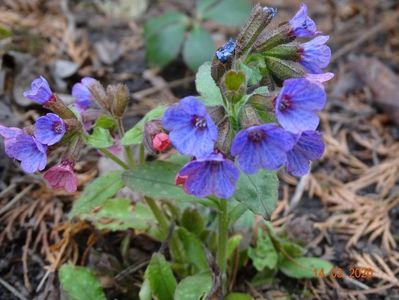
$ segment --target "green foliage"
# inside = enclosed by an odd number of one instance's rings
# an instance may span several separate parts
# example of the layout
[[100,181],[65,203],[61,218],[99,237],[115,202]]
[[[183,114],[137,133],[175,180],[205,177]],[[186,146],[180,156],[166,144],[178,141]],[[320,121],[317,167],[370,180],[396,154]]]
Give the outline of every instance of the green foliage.
[[230,294],[226,296],[225,300],[253,300],[253,298],[249,295],[241,293],[230,293]]
[[248,251],[248,255],[252,260],[254,266],[258,271],[262,271],[266,267],[273,270],[276,266],[278,261],[278,255],[271,240],[269,236],[264,236],[261,230],[259,228],[256,248],[249,247]]
[[12,30],[4,25],[0,25],[0,40],[8,37],[12,36]]
[[205,299],[207,295],[210,291],[212,287],[212,278],[210,273],[203,273],[187,277],[180,282],[177,286],[174,297],[175,300],[200,300]]
[[320,270],[327,276],[333,267],[331,263],[322,259],[310,257],[303,257],[304,252],[302,247],[282,236],[275,233],[270,223],[266,222],[267,235],[264,235],[260,229],[258,233],[257,243],[255,248],[249,248],[248,255],[251,259],[255,268],[260,272],[255,276],[254,281],[261,283],[264,279],[268,279],[278,270],[290,277],[299,279],[302,278],[315,278]]
[[161,67],[165,66],[177,57],[180,51],[184,38],[184,34],[188,25],[188,18],[181,13],[170,11],[160,16],[149,19],[144,26],[144,36],[146,43],[146,51],[147,57],[150,63]]
[[298,257],[300,258],[288,259],[284,259],[280,264],[279,268],[281,272],[290,277],[299,279],[304,278],[312,278],[317,277],[317,273],[315,273],[315,270],[319,271],[322,270],[325,275],[329,274],[333,267],[331,263],[325,260],[317,258],[311,257]]
[[152,257],[150,262],[146,270],[145,275],[145,279],[148,280],[151,290],[152,295],[156,297],[159,300],[174,300],[173,295],[174,295],[177,284],[176,278],[174,276],[171,267],[162,254],[156,252]]
[[227,249],[226,254],[227,259],[230,259],[235,251],[239,245],[243,237],[242,235],[238,234],[235,235],[229,238],[227,245]]
[[212,203],[210,200],[204,199],[199,199],[193,196],[186,194],[180,186],[176,186],[175,181],[175,177],[182,166],[171,162],[163,161],[155,161],[151,162],[133,167],[131,170],[125,172],[123,176],[123,180],[129,188],[146,196],[157,199],[165,199],[187,201],[201,202],[208,205]]
[[200,212],[196,209],[189,208],[185,209],[181,218],[181,223],[184,228],[198,236],[202,233],[205,228],[205,223],[203,218]]
[[116,126],[114,118],[111,117],[107,115],[102,115],[98,117],[95,122],[94,127],[100,127],[106,129],[112,129]]
[[109,130],[101,127],[95,127],[92,134],[88,136],[86,140],[87,144],[95,148],[101,149],[111,147],[113,144],[113,140]]
[[75,266],[71,264],[65,264],[60,268],[59,273],[59,279],[63,288],[68,294],[70,300],[107,300],[100,284],[95,276],[91,272],[88,268]]
[[200,26],[194,26],[188,36],[183,48],[183,58],[185,62],[194,73],[203,63],[211,58],[215,50],[215,47],[212,39],[209,33]]
[[122,178],[122,171],[113,171],[104,176],[100,177],[96,179],[87,186],[82,194],[79,199],[75,201],[71,211],[69,217],[72,218],[78,215],[88,213],[93,209],[100,205],[103,205],[105,201],[115,195],[124,185]]
[[137,124],[127,131],[121,140],[121,144],[124,145],[129,145],[138,144],[142,143],[143,139],[143,136],[144,124],[149,121],[156,119],[160,119],[166,109],[166,107],[162,105],[160,105],[155,108],[147,113]]
[[231,26],[241,26],[246,20],[251,9],[251,5],[249,1],[245,0],[215,0],[211,1],[207,0],[200,0],[200,2],[205,2],[200,6],[201,10],[199,12],[202,18],[214,21],[222,25]]
[[254,213],[262,216],[268,219],[275,208],[278,197],[278,184],[279,184],[277,176],[274,172],[269,172],[265,170],[262,170],[255,174],[250,176],[243,173],[242,172],[236,186],[236,190],[233,196],[234,199],[243,204]]
[[245,22],[251,7],[249,0],[198,0],[196,13],[193,20],[187,16],[177,12],[169,11],[162,15],[150,18],[146,23],[144,27],[144,36],[146,43],[146,50],[147,58],[151,64],[161,67],[165,66],[175,59],[176,59],[183,45],[183,57],[184,61],[192,71],[196,71],[201,64],[211,59],[215,50],[215,45],[209,33],[205,31],[202,25],[203,21],[210,20],[226,26],[240,26]]
[[223,98],[221,93],[219,89],[211,75],[211,65],[209,62],[205,62],[199,69],[196,75],[196,79],[195,81],[196,85],[196,89],[200,95],[202,102],[206,105],[210,106],[223,105]]

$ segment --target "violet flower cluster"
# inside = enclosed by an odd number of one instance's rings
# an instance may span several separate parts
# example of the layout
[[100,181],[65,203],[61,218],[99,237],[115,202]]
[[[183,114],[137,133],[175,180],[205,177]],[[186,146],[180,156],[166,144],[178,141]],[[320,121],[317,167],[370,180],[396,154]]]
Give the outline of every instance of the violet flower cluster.
[[[31,88],[23,93],[25,97],[53,111],[37,119],[34,125],[23,129],[12,127],[7,127],[0,124],[0,135],[4,140],[5,152],[7,156],[20,162],[21,168],[27,173],[33,173],[39,171],[43,171],[46,167],[48,154],[66,137],[67,133],[72,133],[76,128],[77,121],[74,113],[68,108],[63,103],[52,91],[47,81],[44,77],[40,76],[31,82]],[[64,189],[69,192],[73,192],[77,190],[78,181],[73,169],[77,158],[76,151],[66,151],[72,153],[67,153],[61,160],[59,164],[48,169],[43,176],[54,189]],[[76,101],[76,110],[83,112],[89,108],[92,104],[93,97],[88,89],[90,84],[96,81],[92,78],[84,78],[81,83],[76,84],[73,88],[73,95]],[[69,149],[76,150],[76,144],[73,144]]]
[[[318,114],[325,106],[326,96],[323,83],[334,77],[332,73],[323,73],[322,69],[328,65],[331,55],[330,48],[325,44],[329,36],[323,36],[317,31],[315,22],[307,15],[307,8],[303,3],[300,9],[284,28],[274,33],[274,37],[285,34],[285,37],[279,37],[282,45],[264,46],[265,54],[278,53],[279,59],[290,59],[301,65],[300,71],[287,76],[285,71],[281,89],[272,101],[273,111],[268,112],[274,116],[275,122],[265,123],[258,118],[251,120],[249,125],[236,129],[228,150],[218,148],[218,140],[226,138],[207,112],[207,108],[200,100],[192,96],[184,98],[177,104],[168,108],[162,119],[162,125],[169,133],[171,143],[182,154],[194,158],[180,170],[176,178],[176,184],[182,184],[185,192],[200,197],[206,197],[212,195],[227,199],[234,194],[235,186],[241,172],[251,175],[262,169],[274,171],[282,167],[294,176],[302,176],[309,172],[311,161],[320,159],[324,151],[324,145],[321,134],[317,130],[320,120]],[[226,67],[233,58],[236,48],[244,42],[230,40],[222,48],[217,51],[213,65],[220,69],[220,62]],[[300,45],[290,43],[297,37],[306,38],[315,38]],[[220,72],[213,72],[212,75],[217,83],[221,79]],[[278,38],[271,39],[269,34],[269,38],[264,40],[263,45],[269,45]],[[255,41],[255,46],[264,47]]]

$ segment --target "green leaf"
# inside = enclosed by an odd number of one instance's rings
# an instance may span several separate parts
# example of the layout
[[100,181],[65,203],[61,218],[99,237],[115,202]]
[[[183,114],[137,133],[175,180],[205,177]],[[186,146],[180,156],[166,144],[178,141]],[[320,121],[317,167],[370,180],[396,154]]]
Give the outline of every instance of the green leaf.
[[116,126],[115,121],[112,117],[105,115],[100,115],[96,120],[94,127],[100,127],[106,129],[112,129]]
[[152,300],[152,296],[150,284],[148,280],[146,279],[145,279],[140,289],[139,294],[139,299],[142,300]]
[[181,225],[189,231],[197,235],[198,236],[202,233],[205,228],[205,222],[201,214],[197,209],[187,208],[186,208],[183,213],[182,217],[181,218]]
[[206,31],[200,26],[195,26],[189,34],[187,39],[185,42],[183,50],[183,58],[185,62],[190,68],[192,71],[196,72],[201,65],[205,62],[211,60],[215,50],[215,46],[210,34]]
[[91,272],[88,268],[75,266],[71,264],[64,264],[59,271],[59,279],[64,289],[68,294],[70,300],[107,300],[100,284],[95,276]]
[[211,8],[211,6],[212,6],[218,3],[219,0],[197,0],[196,11],[197,9],[197,16],[201,19],[204,12]]
[[210,273],[205,273],[201,274],[198,274],[184,278],[177,286],[174,297],[175,300],[199,300],[204,299],[210,291],[212,287],[212,278]]
[[216,84],[211,75],[211,62],[205,62],[199,69],[196,75],[196,79],[195,81],[197,90],[201,96],[201,99],[204,104],[210,106],[223,105],[223,100],[222,95],[219,88]]
[[182,242],[188,262],[189,263],[196,267],[197,271],[201,271],[208,270],[209,268],[204,247],[201,241],[196,236],[180,226],[177,231],[177,233],[179,238]]
[[278,184],[279,184],[277,176],[275,172],[269,172],[265,170],[262,170],[255,174],[250,176],[243,173],[242,172],[236,186],[236,191],[232,198],[242,203],[250,210],[254,213],[262,216],[266,218],[269,218],[275,208],[278,197]]
[[100,177],[96,179],[87,186],[83,192],[80,197],[73,205],[72,210],[69,215],[70,219],[80,214],[88,213],[93,209],[102,204],[108,199],[117,193],[124,185],[122,178],[122,171],[113,171],[104,176]]
[[252,260],[254,266],[258,271],[262,271],[266,267],[273,270],[276,266],[278,261],[278,255],[274,246],[269,236],[267,235],[264,236],[261,230],[259,228],[256,248],[249,247],[248,251],[248,255]]
[[226,300],[253,300],[253,299],[250,295],[241,293],[230,293],[230,295],[229,293],[225,299]]
[[[184,192],[181,186],[176,186],[175,181],[175,177],[182,166],[178,164],[164,161],[156,161],[136,166],[131,170],[124,172],[123,179],[129,188],[144,195],[157,199],[164,199],[200,202],[198,198],[189,195]],[[211,201],[203,199],[206,203]]]
[[169,12],[160,16],[152,18],[144,25],[144,35],[146,43],[146,52],[148,60],[153,64],[162,67],[166,65],[176,58],[180,51],[182,43],[184,39],[184,33],[188,24],[186,15],[175,12]]
[[113,140],[111,135],[108,129],[103,128],[99,127],[95,127],[91,135],[87,137],[87,144],[95,148],[99,148],[99,149],[111,147],[113,144]]
[[149,281],[152,293],[158,300],[174,300],[173,296],[176,288],[177,282],[174,276],[170,265],[165,259],[163,255],[159,253],[155,253],[152,257],[150,262],[146,270],[145,275],[145,279]]
[[234,252],[239,245],[243,237],[242,235],[238,234],[235,235],[229,238],[227,245],[227,249],[226,254],[227,259],[230,259],[232,256]]
[[112,230],[110,231],[125,230],[131,228],[136,229],[140,229],[144,226],[141,220],[136,218],[133,207],[129,199],[117,198],[113,199],[108,199],[103,203],[101,208],[95,211],[83,216],[84,219],[89,220],[94,223],[95,227],[101,230],[103,229]]
[[233,26],[241,26],[246,20],[251,10],[251,3],[247,0],[219,0],[216,4],[207,6],[208,10],[207,8],[202,14],[204,19],[208,19],[216,22],[222,25]]
[[121,144],[124,145],[129,145],[138,144],[142,143],[143,139],[143,135],[144,125],[147,122],[152,120],[161,118],[164,113],[165,109],[166,111],[166,106],[160,105],[155,108],[147,113],[137,124],[127,131],[121,140]]
[[[284,274],[290,277],[299,279],[302,278],[312,278],[316,277],[322,269],[325,275],[328,275],[333,267],[331,263],[325,260],[317,258],[309,257],[301,257],[297,258],[285,259],[280,263],[279,268]],[[317,272],[314,271],[317,270]]]

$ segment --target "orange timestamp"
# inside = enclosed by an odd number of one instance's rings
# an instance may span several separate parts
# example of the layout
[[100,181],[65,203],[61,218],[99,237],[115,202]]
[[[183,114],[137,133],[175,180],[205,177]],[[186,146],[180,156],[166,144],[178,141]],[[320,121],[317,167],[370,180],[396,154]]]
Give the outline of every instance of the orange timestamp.
[[347,275],[344,270],[340,267],[334,266],[328,274],[326,274],[323,268],[313,268],[313,270],[315,277],[322,278],[340,279],[347,277],[354,279],[372,279],[374,275],[374,270],[369,267],[365,267],[351,266]]

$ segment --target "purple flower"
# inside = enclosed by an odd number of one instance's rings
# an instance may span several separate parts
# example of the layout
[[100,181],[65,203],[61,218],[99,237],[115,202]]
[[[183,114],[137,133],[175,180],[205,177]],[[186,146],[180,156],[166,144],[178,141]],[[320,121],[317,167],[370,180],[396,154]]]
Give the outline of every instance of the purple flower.
[[193,97],[189,96],[182,99],[178,104],[168,108],[165,113],[162,120],[163,127],[170,132],[169,137],[173,145],[181,154],[194,156],[198,158],[206,157],[213,152],[215,143],[218,137],[218,132],[216,126],[208,114],[205,107],[200,101]]
[[81,81],[81,83],[76,83],[72,88],[72,95],[75,99],[77,105],[79,109],[84,110],[88,109],[91,105],[94,99],[94,97],[91,92],[90,90],[90,86],[96,81],[94,78],[88,77],[84,77]]
[[184,166],[179,172],[177,176],[178,180],[177,183],[183,183],[183,187],[185,192],[201,198],[206,197],[213,194],[218,197],[226,199],[231,197],[234,193],[235,185],[239,177],[239,171],[231,160],[226,159],[219,153],[212,153],[206,158],[191,161]]
[[294,133],[296,133],[307,130],[315,130],[319,123],[319,118],[317,114],[324,106],[326,101],[326,95],[324,89],[318,84],[311,82],[304,78],[297,78],[293,79],[284,80],[283,86],[279,94],[275,100],[275,107],[277,119],[281,126],[285,129]]
[[49,113],[44,116],[38,118],[35,124],[35,136],[38,142],[50,146],[55,144],[60,141],[63,137],[66,131],[66,127],[64,122],[57,114]]
[[74,192],[77,190],[78,180],[73,170],[74,166],[74,162],[69,160],[63,160],[60,164],[51,168],[45,173],[43,177],[47,180],[53,189],[63,189],[68,192]]
[[224,44],[221,48],[217,50],[215,54],[218,59],[222,62],[224,63],[228,61],[228,60],[233,54],[236,47],[236,42],[232,39],[229,40],[229,41]]
[[287,161],[286,152],[292,148],[294,144],[294,140],[291,134],[275,124],[270,123],[258,126],[254,126],[241,130],[234,138],[231,149],[231,154],[238,157],[237,159],[241,169],[248,174],[256,173],[261,167],[269,170],[275,170],[281,167]]
[[330,72],[326,72],[328,73],[316,74],[306,74],[304,78],[311,82],[318,85],[320,87],[324,89],[324,87],[323,83],[328,81],[332,79],[334,76],[334,74]]
[[21,166],[24,171],[28,173],[32,173],[39,170],[40,171],[44,169],[46,165],[47,159],[46,150],[47,152],[47,146],[40,143],[32,136],[23,133],[16,135],[14,140],[8,145],[8,151],[7,155],[12,158],[21,161]]
[[31,85],[31,89],[26,91],[23,93],[24,97],[25,97],[38,103],[43,105],[49,101],[53,98],[53,93],[50,88],[48,83],[44,77],[41,76],[32,81]]
[[301,58],[299,62],[305,67],[305,69],[311,73],[317,74],[322,73],[322,69],[326,67],[329,63],[331,56],[331,49],[325,44],[328,40],[330,36],[319,36],[310,41],[303,44],[300,50],[300,54]]
[[300,8],[293,18],[289,21],[289,25],[291,26],[291,30],[290,34],[291,34],[297,37],[312,37],[319,33],[316,28],[316,24],[315,23],[307,14],[307,7],[306,5],[302,3]]
[[4,139],[5,153],[6,151],[7,156],[12,157],[12,154],[9,149],[10,145],[11,145],[14,143],[17,136],[23,133],[23,130],[19,128],[11,127],[6,127],[2,125],[0,125],[0,134]]
[[315,131],[304,131],[296,136],[296,143],[292,150],[287,153],[287,159],[286,170],[290,173],[295,176],[302,176],[310,171],[310,161],[320,159],[323,154],[324,150],[324,145],[321,134]]

